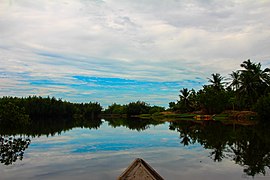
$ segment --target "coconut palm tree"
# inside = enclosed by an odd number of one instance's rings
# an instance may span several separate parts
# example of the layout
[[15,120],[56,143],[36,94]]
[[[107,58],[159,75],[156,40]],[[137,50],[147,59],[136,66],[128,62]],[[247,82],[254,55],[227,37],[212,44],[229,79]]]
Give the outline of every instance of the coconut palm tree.
[[179,108],[179,110],[183,112],[187,112],[191,110],[191,106],[189,98],[191,93],[191,91],[186,88],[182,88],[184,89],[180,90],[181,95],[180,93],[179,97],[180,95],[180,101],[178,102]]
[[238,90],[241,84],[240,71],[235,71],[237,72],[232,72],[230,75],[232,81],[229,86],[230,87],[234,90]]
[[[242,98],[245,98],[249,106],[253,105],[261,95],[263,95],[269,87],[270,83],[270,77],[269,75],[270,71],[269,67],[263,70],[261,68],[261,64],[259,63],[255,63],[251,62],[248,58],[248,60],[243,62],[240,66],[244,68],[245,69],[239,70],[240,75],[237,77],[238,79],[239,88],[237,89]],[[234,82],[233,80],[232,85]]]
[[224,80],[224,76],[223,78],[219,73],[214,73],[216,74],[210,74],[212,75],[212,79],[208,78],[208,82],[213,83],[209,86],[213,86],[216,90],[220,90],[224,89],[224,85],[223,87],[224,82],[221,82]]
[[190,90],[187,89],[189,88],[184,88],[181,90],[180,91],[181,94],[179,95],[180,97],[180,101],[183,102],[184,105],[187,106],[189,105],[189,99],[188,99],[190,94]]
[[[249,73],[252,77],[253,75],[252,81],[253,79],[254,83],[258,84],[267,83],[265,84],[269,85],[270,75],[269,77],[270,69],[268,68],[267,68],[263,70],[261,69],[261,65],[260,63],[256,63],[258,64],[251,62],[248,58],[248,60],[243,62],[240,66],[245,68],[242,70],[240,70],[242,75],[244,75],[248,76]],[[245,76],[242,77],[245,78]]]
[[248,61],[243,61],[242,65],[241,63],[240,66],[244,68],[246,70],[241,70],[244,71],[252,71],[250,70],[254,69],[255,65],[254,63],[249,60],[251,59],[246,60]]

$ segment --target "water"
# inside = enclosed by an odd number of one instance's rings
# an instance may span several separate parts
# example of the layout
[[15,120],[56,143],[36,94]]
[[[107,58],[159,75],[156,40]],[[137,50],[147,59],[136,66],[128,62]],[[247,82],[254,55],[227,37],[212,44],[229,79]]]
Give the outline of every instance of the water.
[[[157,122],[142,120],[128,120],[121,119],[107,121],[103,120],[99,120],[76,127],[66,122],[64,127],[49,123],[53,128],[45,127],[44,123],[38,125],[35,129],[31,128],[23,132],[22,130],[12,131],[2,130],[1,149],[0,179],[112,179],[116,179],[134,159],[139,157],[145,160],[162,176],[166,179],[263,179],[269,179],[270,153],[270,145],[269,132],[258,126],[247,126],[228,124],[226,125],[219,122],[199,122],[192,121],[170,122]],[[9,145],[6,145],[5,140],[10,140]],[[41,130],[38,133],[36,129]]]

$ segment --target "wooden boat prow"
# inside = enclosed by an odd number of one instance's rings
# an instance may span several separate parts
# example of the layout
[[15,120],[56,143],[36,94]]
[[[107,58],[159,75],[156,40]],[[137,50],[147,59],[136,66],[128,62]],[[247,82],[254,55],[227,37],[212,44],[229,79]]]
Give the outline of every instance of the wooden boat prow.
[[118,180],[164,180],[150,165],[146,163],[143,159],[138,158],[136,159],[135,159],[125,171],[119,176]]

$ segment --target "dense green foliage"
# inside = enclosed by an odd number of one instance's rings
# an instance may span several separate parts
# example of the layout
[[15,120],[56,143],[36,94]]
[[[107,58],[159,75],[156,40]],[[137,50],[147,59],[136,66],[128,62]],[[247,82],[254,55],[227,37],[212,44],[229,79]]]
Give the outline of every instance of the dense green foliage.
[[0,125],[9,126],[21,126],[34,121],[38,121],[39,119],[50,118],[59,118],[57,119],[66,118],[70,118],[68,119],[77,118],[95,119],[101,112],[102,108],[99,103],[72,103],[64,101],[49,97],[45,98],[33,96],[33,97],[22,98],[12,97],[4,97],[0,98]]
[[106,109],[104,111],[105,114],[124,114],[128,116],[128,117],[143,114],[152,114],[160,112],[165,111],[165,109],[164,107],[156,106],[151,106],[145,102],[141,101],[136,101],[138,102],[130,102],[129,104],[123,105],[117,104],[115,103],[111,105]]
[[11,102],[7,102],[5,103],[0,103],[0,125],[4,126],[8,127],[7,126],[11,127],[24,126],[29,123],[30,120],[29,115],[27,115],[24,109],[25,108],[20,108],[13,103]]
[[269,118],[268,111],[269,113],[269,104],[270,82],[270,69],[268,68],[261,70],[261,63],[254,63],[249,60],[243,62],[240,66],[242,69],[235,71],[230,74],[230,81],[226,82],[224,77],[217,73],[216,74],[212,74],[212,78],[208,78],[209,85],[204,85],[203,88],[197,91],[184,88],[180,91],[180,98],[176,103],[174,102],[169,103],[170,110],[177,111],[182,113],[196,111],[201,111],[206,114],[212,114],[219,113],[225,110],[250,110],[254,109],[263,118]]
[[104,111],[105,114],[126,114],[126,105],[122,105],[114,103],[111,105],[106,109]]
[[228,97],[225,90],[224,89],[220,89],[218,90],[213,86],[204,86],[202,90],[199,91],[197,95],[198,97],[198,101],[203,112],[207,114],[212,114],[221,113],[225,108],[228,102]]
[[149,112],[147,113],[152,114],[159,113],[165,111],[165,108],[164,107],[156,106],[151,106]]
[[126,110],[127,116],[138,115],[143,114],[147,114],[149,112],[150,108],[150,107],[147,103],[139,101],[135,102],[132,102],[127,105]]

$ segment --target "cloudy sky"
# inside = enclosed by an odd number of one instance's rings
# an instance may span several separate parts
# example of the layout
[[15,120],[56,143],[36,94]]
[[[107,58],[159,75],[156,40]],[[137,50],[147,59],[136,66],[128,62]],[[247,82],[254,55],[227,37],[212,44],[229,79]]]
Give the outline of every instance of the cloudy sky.
[[248,59],[262,63],[263,67],[270,67],[270,0],[175,0],[50,0],[0,0],[0,96],[27,96],[31,95],[52,96],[74,102],[81,102],[98,101],[105,107],[115,102],[123,104],[133,101],[142,100],[154,105],[168,106],[169,101],[177,101],[180,88],[185,87],[199,89],[213,73],[218,72],[225,76],[239,68],[240,63]]

